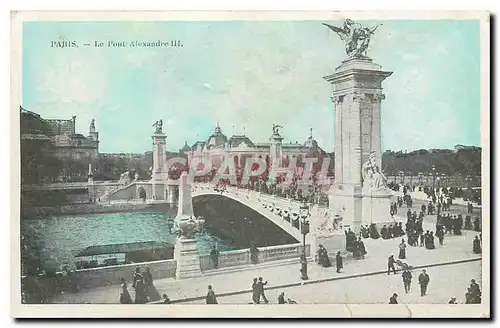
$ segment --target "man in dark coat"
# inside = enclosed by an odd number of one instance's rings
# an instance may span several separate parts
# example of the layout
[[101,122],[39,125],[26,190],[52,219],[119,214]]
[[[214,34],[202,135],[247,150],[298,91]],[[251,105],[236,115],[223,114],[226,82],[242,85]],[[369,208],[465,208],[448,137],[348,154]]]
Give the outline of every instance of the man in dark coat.
[[479,231],[480,231],[479,225],[480,221],[479,223],[479,217],[476,217],[473,223],[474,229],[474,230],[478,232]]
[[138,304],[143,304],[147,303],[147,298],[145,286],[142,276],[141,276],[136,279],[135,294],[135,303]]
[[430,280],[430,278],[425,269],[423,269],[421,274],[420,274],[418,279],[419,281],[421,293],[421,296],[425,296],[426,294],[428,284]]
[[259,277],[257,285],[258,290],[259,294],[259,301],[260,303],[260,298],[261,296],[266,304],[269,303],[269,302],[265,295],[264,290],[264,286],[268,284],[267,280],[264,284],[262,277]]
[[473,241],[473,252],[476,254],[481,254],[482,250],[481,249],[481,243],[477,235],[476,235],[474,240]]
[[286,302],[284,296],[284,292],[282,292],[278,297],[278,304],[286,304]]
[[389,233],[387,228],[384,224],[383,227],[381,229],[380,233],[383,239],[389,239],[390,237],[389,238]]
[[219,262],[219,258],[220,254],[215,245],[214,245],[210,253],[210,257],[214,267],[214,269],[218,269]]
[[397,300],[398,294],[396,293],[395,292],[391,298],[390,297],[389,304],[398,304]]
[[135,271],[134,273],[132,287],[135,288],[136,288],[136,281],[143,278],[141,273],[139,265],[135,267]]
[[444,230],[442,225],[438,225],[436,228],[436,232],[435,234],[438,238],[440,246],[441,245],[443,245],[444,237]]
[[377,230],[376,225],[372,223],[370,226],[369,230],[370,238],[375,239],[379,239],[380,237],[380,235]]
[[260,302],[260,291],[258,285],[258,280],[257,278],[253,278],[252,291],[252,300],[254,304],[259,304]]
[[392,253],[388,259],[388,270],[387,272],[389,276],[391,269],[395,275],[396,274],[395,263],[394,255]]
[[403,272],[402,275],[405,291],[407,293],[410,291],[411,285],[412,274],[411,273],[408,269],[407,267],[406,267]]
[[471,302],[469,303],[474,304],[480,304],[481,302],[481,293],[479,285],[476,283],[475,279],[472,279],[471,282],[469,289],[470,296]]
[[343,270],[343,259],[341,255],[340,256],[340,251],[338,251],[336,257],[336,270],[338,274],[342,268]]

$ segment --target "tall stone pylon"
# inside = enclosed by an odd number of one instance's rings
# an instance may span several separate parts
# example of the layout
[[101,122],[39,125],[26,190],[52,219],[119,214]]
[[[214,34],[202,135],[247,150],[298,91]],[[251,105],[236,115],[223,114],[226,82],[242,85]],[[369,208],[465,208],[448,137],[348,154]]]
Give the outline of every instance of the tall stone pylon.
[[370,158],[370,154],[374,153],[379,168],[381,165],[381,101],[386,98],[382,91],[382,82],[393,73],[391,72],[383,71],[380,65],[374,63],[370,58],[351,58],[343,61],[333,74],[323,78],[332,84],[333,90],[331,98],[335,106],[335,122],[334,141],[335,163],[335,179],[329,193],[329,199],[332,210],[342,216],[346,227],[350,227],[357,232],[362,224],[370,224],[376,221],[385,222],[389,221],[389,209],[392,193],[386,191],[367,194],[363,187],[362,165]]
[[196,240],[192,237],[194,232],[198,227],[199,222],[195,220],[192,202],[191,187],[188,182],[188,175],[186,171],[181,173],[179,187],[178,212],[175,221],[180,233],[177,238],[174,250],[174,258],[177,262],[176,275],[177,279],[191,278],[201,276],[201,272],[199,254],[197,249]]
[[153,165],[151,174],[152,190],[152,195],[155,200],[165,200],[165,184],[164,180],[163,167],[165,160],[165,155],[166,135],[159,129],[155,131],[152,137],[153,141]]

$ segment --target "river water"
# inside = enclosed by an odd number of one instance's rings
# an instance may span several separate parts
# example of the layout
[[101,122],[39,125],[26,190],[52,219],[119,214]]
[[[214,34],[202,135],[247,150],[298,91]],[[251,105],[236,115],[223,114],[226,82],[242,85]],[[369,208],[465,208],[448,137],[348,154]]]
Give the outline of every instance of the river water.
[[[143,212],[117,213],[58,216],[47,219],[31,219],[22,221],[22,234],[28,244],[38,252],[43,270],[58,270],[64,265],[73,263],[74,255],[89,246],[148,241],[168,242],[175,245],[176,237],[170,234],[170,228],[168,224],[169,214],[164,212],[147,213]],[[217,244],[219,250],[224,251],[244,248],[239,246],[230,238],[217,236],[215,231],[206,230],[196,236],[198,249],[201,254],[208,254],[213,245]]]

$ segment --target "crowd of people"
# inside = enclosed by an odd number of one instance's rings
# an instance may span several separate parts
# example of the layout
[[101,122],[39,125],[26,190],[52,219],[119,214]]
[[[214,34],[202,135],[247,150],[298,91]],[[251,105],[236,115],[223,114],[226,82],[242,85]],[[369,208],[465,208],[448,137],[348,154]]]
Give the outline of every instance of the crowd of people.
[[135,303],[138,304],[144,304],[148,302],[160,300],[160,296],[153,283],[153,277],[151,272],[149,266],[147,266],[144,272],[141,272],[140,267],[137,265],[133,274],[133,280],[132,287],[135,291],[135,300],[133,301],[128,290],[128,284],[123,276],[120,280],[121,283],[120,288],[120,303],[125,304]]
[[357,260],[362,259],[364,259],[367,252],[364,243],[361,238],[361,236],[360,236],[356,238],[356,236],[354,232],[349,228],[345,233],[346,243],[346,250],[349,252],[353,253],[353,258]]

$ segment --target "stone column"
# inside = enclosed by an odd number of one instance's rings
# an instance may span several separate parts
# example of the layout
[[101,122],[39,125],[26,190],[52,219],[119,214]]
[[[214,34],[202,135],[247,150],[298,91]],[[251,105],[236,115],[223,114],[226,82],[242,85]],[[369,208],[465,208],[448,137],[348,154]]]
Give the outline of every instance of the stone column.
[[342,157],[342,143],[343,145],[342,136],[342,101],[344,96],[332,96],[331,99],[334,104],[335,108],[335,120],[334,124],[335,128],[334,135],[335,142],[334,143],[334,147],[335,161],[334,165],[335,169],[334,174],[335,174],[334,185],[340,185],[343,180],[343,173],[342,160],[338,160]]
[[353,229],[357,233],[362,220],[362,165],[371,151],[375,152],[379,162],[381,158],[380,125],[380,102],[376,96],[381,94],[383,80],[393,73],[382,71],[381,66],[374,63],[370,58],[355,58],[343,61],[333,74],[323,78],[332,84],[333,91],[332,96],[335,106],[335,182],[332,186],[329,193],[329,204],[333,214],[339,214],[343,219],[344,227]]
[[152,183],[152,197],[156,200],[165,200],[165,189],[164,178],[162,172],[163,167],[165,158],[165,153],[166,135],[162,133],[156,133],[152,136],[153,142],[153,165],[151,181]]
[[381,101],[385,99],[385,95],[381,93],[374,93],[373,96],[373,129],[372,148],[376,153],[377,158],[379,162],[378,163],[379,167],[383,168],[382,167],[381,137]]

